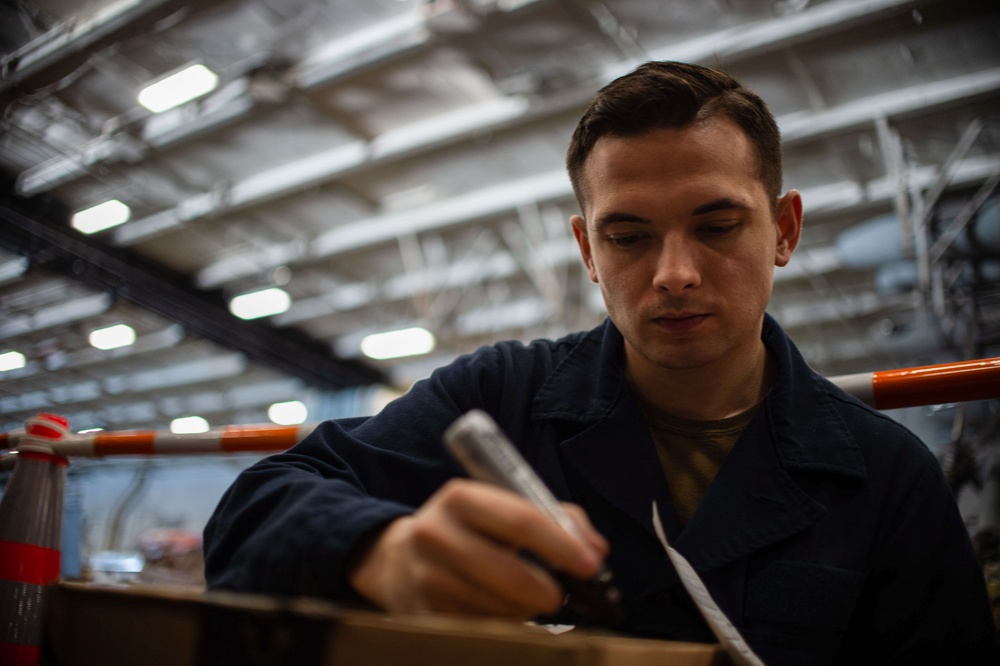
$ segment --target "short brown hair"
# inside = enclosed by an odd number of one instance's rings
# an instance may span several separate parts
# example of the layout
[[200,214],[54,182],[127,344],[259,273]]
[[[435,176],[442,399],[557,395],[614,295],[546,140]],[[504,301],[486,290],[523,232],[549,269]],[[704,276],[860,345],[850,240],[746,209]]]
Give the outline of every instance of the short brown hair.
[[579,122],[570,143],[566,159],[568,172],[578,203],[583,211],[585,198],[581,182],[582,168],[598,139],[607,135],[626,137],[635,136],[654,129],[686,127],[696,122],[719,116],[728,117],[744,131],[756,151],[757,173],[773,206],[782,191],[782,155],[780,134],[775,119],[761,98],[724,72],[692,64],[654,61],[646,63],[602,88],[597,94]]

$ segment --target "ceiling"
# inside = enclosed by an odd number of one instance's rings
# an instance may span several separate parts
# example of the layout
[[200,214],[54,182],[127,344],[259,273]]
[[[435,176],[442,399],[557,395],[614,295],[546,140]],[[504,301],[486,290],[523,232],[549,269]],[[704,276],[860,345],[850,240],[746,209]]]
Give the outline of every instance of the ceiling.
[[[266,421],[270,403],[304,398],[314,419],[370,409],[385,386],[401,390],[458,354],[499,339],[549,337],[596,324],[605,316],[599,292],[585,277],[567,221],[576,208],[563,166],[564,149],[581,110],[598,87],[648,59],[686,60],[724,68],[761,93],[777,116],[786,144],[786,186],[801,190],[807,215],[803,240],[790,267],[778,271],[771,311],[795,338],[812,366],[829,376],[1000,354],[1000,221],[995,190],[1000,174],[1000,6],[995,0],[604,0],[201,0],[3,0],[0,4],[0,164],[4,188],[0,219],[0,352],[20,350],[27,365],[0,374],[0,430],[11,430],[40,409],[64,413],[77,428],[163,428],[176,416],[200,414],[213,425]],[[215,92],[156,115],[135,102],[142,86],[195,61],[221,77]],[[375,362],[359,355],[361,336],[418,324],[435,333],[437,348],[421,356]],[[280,285],[293,299],[287,312],[261,320],[240,321],[225,308],[232,296],[270,285]],[[68,226],[70,214],[115,197],[132,208],[129,222],[87,237]],[[90,330],[115,323],[131,324],[139,337],[130,347],[101,352],[86,342]]]

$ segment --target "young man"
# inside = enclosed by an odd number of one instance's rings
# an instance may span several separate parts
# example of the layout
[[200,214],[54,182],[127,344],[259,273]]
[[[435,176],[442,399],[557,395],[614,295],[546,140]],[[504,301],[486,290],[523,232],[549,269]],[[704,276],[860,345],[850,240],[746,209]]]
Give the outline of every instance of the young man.
[[[781,137],[763,101],[722,72],[678,63],[648,63],[601,90],[577,127],[566,161],[582,213],[571,221],[589,276],[600,286],[610,317],[601,327],[554,341],[497,344],[454,361],[374,417],[324,423],[299,446],[247,469],[228,492],[206,530],[206,573],[210,586],[365,601],[387,610],[460,612],[526,618],[559,612],[563,592],[548,573],[518,553],[528,550],[555,568],[586,579],[606,563],[622,592],[627,616],[621,630],[645,636],[708,641],[713,639],[653,533],[651,503],[656,500],[672,543],[698,570],[716,601],[766,663],[997,663],[1000,658],[981,571],[935,458],[912,434],[814,374],[766,311],[776,266],[786,265],[800,237],[803,204],[797,191],[781,194]],[[556,495],[571,503],[583,537],[572,537],[523,499],[466,479],[440,443],[444,428],[473,407],[493,416]]]

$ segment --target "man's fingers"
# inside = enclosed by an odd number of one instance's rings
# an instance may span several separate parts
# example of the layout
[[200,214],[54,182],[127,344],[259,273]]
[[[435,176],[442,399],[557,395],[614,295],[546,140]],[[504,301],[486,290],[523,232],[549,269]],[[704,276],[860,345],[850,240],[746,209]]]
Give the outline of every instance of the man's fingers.
[[[515,550],[521,544],[506,544],[492,534],[468,529],[468,525],[459,518],[450,515],[447,519],[415,523],[413,527],[413,545],[421,557],[480,589],[484,596],[495,596],[499,600],[530,615],[554,612],[561,604],[563,592],[555,580],[535,564],[521,557]],[[426,589],[432,589],[434,581],[427,581]]]
[[563,508],[570,514],[576,524],[581,534],[592,548],[599,553],[602,560],[605,559],[610,551],[610,547],[607,541],[593,526],[585,512],[582,508],[577,505],[569,503],[562,503]]
[[567,532],[551,518],[527,500],[508,491],[476,482],[454,481],[446,485],[439,494],[442,507],[457,520],[469,528],[516,550],[525,549],[539,557],[550,566],[583,578],[593,576],[600,569],[604,553],[592,543],[589,535],[582,539]]
[[528,550],[552,568],[586,579],[597,573],[608,546],[577,507],[568,508],[581,528],[572,534],[524,498],[505,490],[472,481],[460,480],[447,483],[413,515],[398,518],[360,545],[349,578],[356,591],[386,609],[401,611],[444,611],[526,618],[557,611],[566,595],[551,575],[534,562],[521,556],[522,551]]

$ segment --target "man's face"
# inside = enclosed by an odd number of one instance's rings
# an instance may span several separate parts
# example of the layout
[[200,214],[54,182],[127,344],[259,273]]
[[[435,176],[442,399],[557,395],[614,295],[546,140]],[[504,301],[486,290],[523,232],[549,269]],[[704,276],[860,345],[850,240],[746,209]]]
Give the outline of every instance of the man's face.
[[717,118],[682,129],[657,129],[635,137],[605,136],[598,140],[582,169],[586,219],[573,216],[574,232],[591,279],[600,285],[608,313],[625,338],[627,364],[631,371],[681,370],[753,362],[762,351],[760,337],[763,315],[772,290],[774,265],[785,266],[798,240],[801,223],[801,200],[794,190],[777,200],[776,213],[758,177],[752,144],[740,128],[727,118]]

